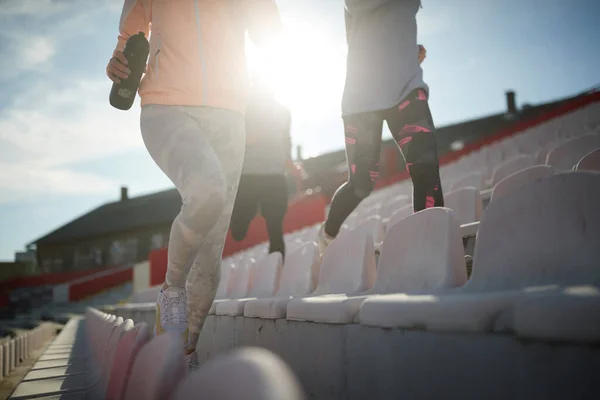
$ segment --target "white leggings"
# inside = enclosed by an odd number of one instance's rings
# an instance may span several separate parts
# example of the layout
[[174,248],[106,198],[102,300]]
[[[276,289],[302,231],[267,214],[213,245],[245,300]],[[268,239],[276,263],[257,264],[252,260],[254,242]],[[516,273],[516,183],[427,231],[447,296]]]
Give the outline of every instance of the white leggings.
[[168,248],[168,267],[166,277],[167,285],[185,286],[188,300],[188,320],[191,343],[195,344],[212,303],[220,280],[221,258],[239,182],[244,155],[245,143],[244,116],[232,111],[217,108],[189,106],[144,105],[141,114],[141,131],[145,145],[155,162],[174,184],[182,198],[182,208],[172,225]]

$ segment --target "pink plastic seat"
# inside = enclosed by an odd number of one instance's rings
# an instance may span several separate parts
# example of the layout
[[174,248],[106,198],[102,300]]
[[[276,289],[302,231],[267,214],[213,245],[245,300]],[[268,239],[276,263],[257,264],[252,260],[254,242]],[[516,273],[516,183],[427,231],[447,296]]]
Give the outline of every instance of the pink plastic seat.
[[152,337],[151,332],[146,323],[143,322],[136,325],[131,329],[125,332],[117,346],[115,355],[110,372],[106,394],[107,399],[121,400],[123,397],[128,378],[132,368],[135,359],[142,347],[148,343]]
[[177,400],[203,399],[228,400],[300,400],[305,398],[301,385],[285,362],[275,354],[263,348],[242,348],[223,355],[219,355],[196,371],[188,375],[178,387],[172,399]]
[[183,354],[183,344],[179,336],[166,333],[156,337],[142,347],[132,366],[130,375],[126,385],[124,399],[147,400],[162,400],[170,398],[178,384],[185,376],[187,370]]

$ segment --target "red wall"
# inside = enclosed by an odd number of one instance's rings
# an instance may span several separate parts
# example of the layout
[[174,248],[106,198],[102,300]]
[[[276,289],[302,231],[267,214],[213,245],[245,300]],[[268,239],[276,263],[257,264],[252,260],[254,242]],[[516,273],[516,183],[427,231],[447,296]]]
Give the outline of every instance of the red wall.
[[39,286],[44,285],[53,285],[67,282],[103,271],[110,267],[105,267],[99,268],[65,272],[53,273],[28,276],[14,278],[6,281],[0,282],[0,293],[18,288]]
[[133,269],[130,268],[116,270],[115,272],[96,277],[91,277],[90,279],[75,283],[69,285],[69,301],[77,301],[104,291],[104,290],[130,282],[133,278]]

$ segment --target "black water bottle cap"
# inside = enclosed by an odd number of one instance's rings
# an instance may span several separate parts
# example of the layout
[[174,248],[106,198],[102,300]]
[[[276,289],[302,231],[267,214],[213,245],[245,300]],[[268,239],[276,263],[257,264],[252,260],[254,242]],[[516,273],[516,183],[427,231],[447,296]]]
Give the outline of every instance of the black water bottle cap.
[[145,37],[145,33],[141,31],[137,34],[140,35],[143,37]]

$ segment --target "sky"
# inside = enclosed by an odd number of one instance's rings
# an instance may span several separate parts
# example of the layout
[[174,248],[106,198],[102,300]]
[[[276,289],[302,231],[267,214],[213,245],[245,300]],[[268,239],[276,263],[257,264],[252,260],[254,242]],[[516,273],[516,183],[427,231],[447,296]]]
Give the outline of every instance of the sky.
[[[129,187],[130,197],[171,188],[171,184],[149,157],[142,143],[139,127],[139,105],[126,112],[113,109],[107,101],[111,83],[105,75],[105,67],[116,43],[122,0],[0,0],[0,260],[13,260],[15,251],[23,250],[26,244],[100,205],[118,199],[121,184]],[[453,0],[422,0],[423,7],[418,14],[419,42],[425,45],[429,55],[423,65],[425,78],[430,87],[430,104],[436,124],[440,126],[502,111],[505,107],[504,91],[516,90],[518,104],[543,102],[574,94],[600,84],[600,52],[594,38],[600,37],[600,27],[597,23],[600,5],[596,0]],[[274,76],[282,101],[290,107],[293,118],[292,137],[295,144],[302,145],[305,158],[342,148],[344,143],[340,114],[340,103],[344,80],[346,51],[342,0],[277,0],[285,26],[291,80],[284,81],[283,74]]]

